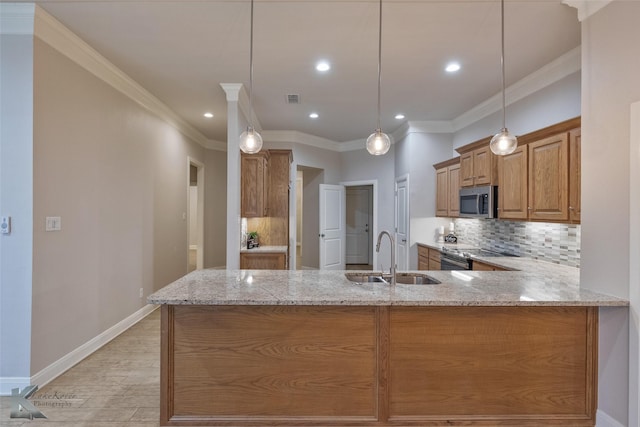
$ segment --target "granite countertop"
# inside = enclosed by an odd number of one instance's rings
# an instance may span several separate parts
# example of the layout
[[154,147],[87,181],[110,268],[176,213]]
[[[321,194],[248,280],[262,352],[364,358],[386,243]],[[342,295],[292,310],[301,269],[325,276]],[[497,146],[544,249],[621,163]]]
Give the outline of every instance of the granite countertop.
[[261,246],[255,247],[251,249],[247,249],[246,247],[241,248],[240,252],[243,253],[285,253],[287,252],[288,248],[285,244],[284,246]]
[[[428,275],[440,281],[438,285],[415,285],[375,283],[356,284],[345,279],[345,271],[304,270],[300,271],[276,270],[198,270],[190,273],[148,297],[147,302],[154,304],[185,305],[288,305],[417,306],[629,306],[629,301],[585,290],[579,289],[579,269],[558,266],[553,270],[487,272],[483,271],[428,271]],[[556,264],[544,263],[551,267]]]
[[[577,268],[526,257],[512,256],[505,256],[487,257],[472,255],[472,259],[481,261],[484,263],[509,270],[518,271],[534,272],[541,274],[565,274],[570,275],[573,273],[579,276],[579,269]],[[478,249],[478,247],[466,244],[447,244],[432,242],[430,243],[418,243],[418,244],[432,249],[441,250],[444,248],[449,249],[467,250],[468,249]]]

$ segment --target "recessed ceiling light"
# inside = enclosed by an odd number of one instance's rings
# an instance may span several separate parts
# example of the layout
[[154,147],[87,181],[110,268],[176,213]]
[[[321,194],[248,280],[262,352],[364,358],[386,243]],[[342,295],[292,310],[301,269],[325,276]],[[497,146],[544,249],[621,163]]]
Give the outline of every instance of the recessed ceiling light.
[[397,114],[396,116],[395,114],[395,119],[401,120],[405,118],[405,115],[401,114]]
[[311,113],[310,112],[309,117],[313,119],[317,119],[319,117],[318,113]]
[[209,112],[205,112],[207,113],[204,113],[204,117],[209,118],[213,118],[214,116],[214,114]]
[[322,72],[326,72],[326,71],[330,70],[331,67],[329,63],[325,61],[321,61],[316,64],[316,70]]
[[461,67],[459,63],[455,62],[451,62],[446,66],[445,70],[450,73],[459,71]]

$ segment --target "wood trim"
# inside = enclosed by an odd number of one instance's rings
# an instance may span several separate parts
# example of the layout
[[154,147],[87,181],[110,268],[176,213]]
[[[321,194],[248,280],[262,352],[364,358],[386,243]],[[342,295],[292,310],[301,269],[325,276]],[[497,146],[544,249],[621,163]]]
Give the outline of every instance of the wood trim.
[[378,394],[378,400],[377,417],[378,421],[385,422],[389,419],[389,363],[390,359],[389,355],[390,341],[390,311],[389,307],[378,307],[377,311],[378,339]]
[[[542,139],[564,132],[568,132],[571,130],[581,127],[581,116],[578,116],[529,133],[517,136],[518,140],[518,145],[526,145],[532,142]],[[493,136],[486,137],[460,147],[456,148],[456,150],[459,154],[463,154],[489,144]]]
[[160,425],[168,425],[173,413],[173,385],[174,381],[173,370],[174,365],[172,356],[173,354],[174,335],[173,331],[174,321],[174,306],[162,305],[161,308],[161,355],[160,362],[161,366],[160,371]]
[[587,411],[586,415],[595,423],[597,410],[598,394],[597,396],[598,388],[597,384],[598,374],[598,351],[599,329],[599,307],[587,307],[587,352],[586,386],[586,392],[587,400],[586,405]]
[[459,154],[463,154],[488,145],[493,137],[493,135],[491,136],[485,137],[476,141],[457,148],[455,149]]
[[433,165],[434,169],[440,169],[446,167],[455,165],[460,163],[460,156],[458,156],[453,158],[434,164]]
[[543,139],[581,127],[581,117],[579,116],[535,131],[518,137],[518,145],[524,145]]

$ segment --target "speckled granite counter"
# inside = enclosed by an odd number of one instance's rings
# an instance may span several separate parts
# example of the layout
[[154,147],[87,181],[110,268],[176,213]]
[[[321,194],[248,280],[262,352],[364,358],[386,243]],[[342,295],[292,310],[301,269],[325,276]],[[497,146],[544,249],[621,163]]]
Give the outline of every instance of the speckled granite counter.
[[[572,280],[566,283],[575,283],[577,287],[579,276],[579,269],[572,267],[531,258],[514,256],[509,256],[487,257],[472,255],[472,259],[481,261],[484,263],[509,270],[533,273],[537,273],[541,275],[557,276],[569,278],[574,275],[576,280]],[[465,244],[422,243],[417,243],[425,247],[442,251],[443,248],[463,250],[470,249],[478,249],[474,246]]]
[[243,253],[286,253],[288,248],[286,247],[288,246],[259,246],[254,248],[248,249],[246,247],[242,248],[240,252]]
[[[148,303],[174,305],[308,305],[377,306],[628,306],[628,301],[585,290],[579,289],[579,271],[574,268],[547,263],[543,266],[531,271],[482,272],[478,271],[428,271],[429,275],[442,283],[435,285],[409,285],[399,284],[394,287],[383,283],[370,283],[358,284],[350,282],[345,278],[344,271],[207,270],[194,271],[148,297]],[[518,258],[514,263],[527,261]]]

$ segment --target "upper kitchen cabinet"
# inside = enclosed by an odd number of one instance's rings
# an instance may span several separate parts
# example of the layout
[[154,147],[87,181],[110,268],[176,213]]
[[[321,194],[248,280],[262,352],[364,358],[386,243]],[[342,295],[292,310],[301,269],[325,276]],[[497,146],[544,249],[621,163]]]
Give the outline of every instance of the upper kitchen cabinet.
[[529,189],[528,193],[529,205],[529,219],[549,221],[565,221],[569,220],[568,185],[569,181],[568,170],[568,133],[562,133],[529,144]]
[[519,137],[518,148],[511,154],[498,157],[498,214],[500,219],[519,219],[552,222],[580,222],[580,118],[578,117]]
[[241,216],[246,218],[259,217],[263,217],[268,215],[269,198],[269,151],[262,151],[255,154],[241,154]]
[[433,165],[436,170],[436,216],[449,217],[459,217],[459,204],[460,172],[461,168],[460,161],[460,156],[452,159]]
[[484,185],[496,185],[497,179],[497,162],[496,157],[491,151],[489,147],[490,138],[483,139],[456,149],[460,154],[460,187],[470,187]]
[[528,147],[525,145],[519,145],[513,153],[498,158],[498,169],[499,173],[498,186],[498,217],[504,219],[527,219],[529,214],[528,209]]
[[581,219],[581,130],[578,128],[569,132],[569,214],[571,222],[579,223]]

